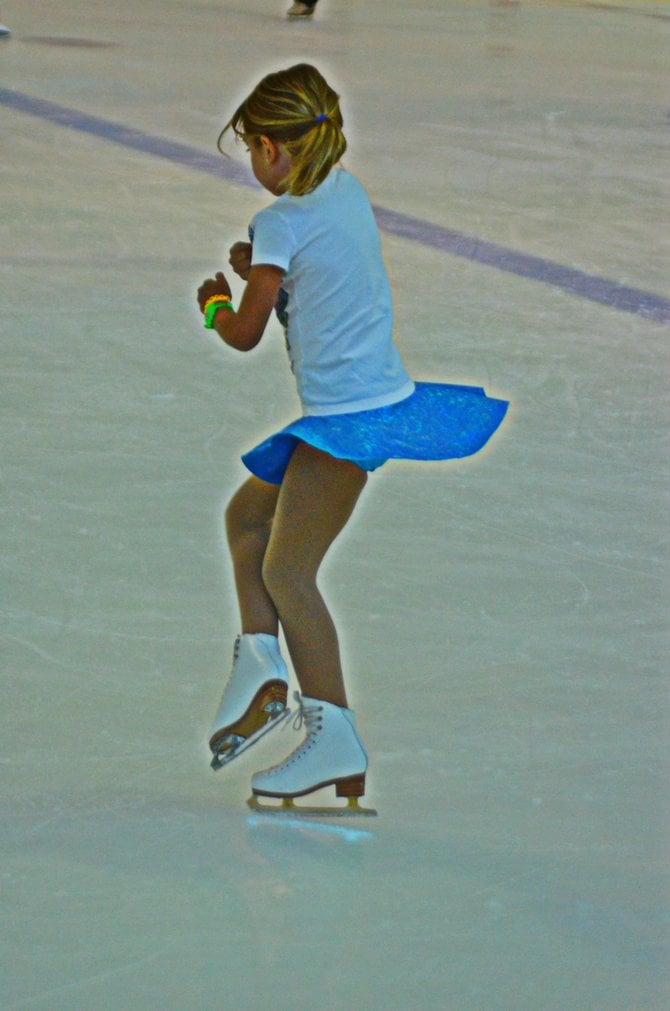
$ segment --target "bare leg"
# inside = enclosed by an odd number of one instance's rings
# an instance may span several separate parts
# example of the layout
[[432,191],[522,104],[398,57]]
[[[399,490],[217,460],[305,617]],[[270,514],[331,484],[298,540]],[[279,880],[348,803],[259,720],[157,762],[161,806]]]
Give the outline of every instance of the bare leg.
[[262,569],[264,584],[281,622],[297,677],[304,694],[341,706],[347,705],[336,630],[329,612],[317,586],[317,573],[325,554],[349,519],[367,479],[366,473],[351,462],[334,458],[304,443],[300,443],[293,454],[276,502],[276,509]]
[[226,527],[229,546],[232,558],[243,633],[265,633],[276,636],[278,632],[278,620],[277,611],[263,581],[262,572],[264,558],[271,531],[273,518],[280,489],[278,485],[270,484],[252,476],[240,487],[231,500],[226,512]]

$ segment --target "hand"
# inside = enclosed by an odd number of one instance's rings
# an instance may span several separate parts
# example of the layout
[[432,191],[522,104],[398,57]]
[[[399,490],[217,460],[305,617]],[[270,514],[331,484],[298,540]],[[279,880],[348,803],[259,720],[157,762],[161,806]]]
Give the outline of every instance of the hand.
[[214,278],[209,278],[202,283],[197,293],[197,299],[201,312],[203,312],[205,304],[209,298],[215,295],[219,295],[226,296],[230,298],[232,295],[230,287],[223,273],[218,271]]
[[245,242],[237,242],[230,248],[229,262],[236,274],[246,281],[248,279],[251,268],[251,261],[252,247],[251,243]]

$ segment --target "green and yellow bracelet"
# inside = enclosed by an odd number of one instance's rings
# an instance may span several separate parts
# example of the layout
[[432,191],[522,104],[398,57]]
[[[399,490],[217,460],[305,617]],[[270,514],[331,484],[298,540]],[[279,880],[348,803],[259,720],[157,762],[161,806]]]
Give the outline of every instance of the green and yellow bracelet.
[[214,295],[207,300],[203,308],[204,320],[204,327],[208,329],[214,329],[214,322],[217,312],[222,308],[226,308],[234,312],[231,297],[222,295]]

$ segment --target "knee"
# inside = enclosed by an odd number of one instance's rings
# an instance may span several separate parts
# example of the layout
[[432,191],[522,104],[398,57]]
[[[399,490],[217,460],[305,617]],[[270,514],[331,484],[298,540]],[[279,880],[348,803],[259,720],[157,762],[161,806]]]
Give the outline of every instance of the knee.
[[288,573],[280,558],[277,558],[274,553],[267,551],[264,557],[262,567],[262,579],[268,593],[277,606],[284,596],[289,584]]
[[248,483],[237,490],[228,503],[224,514],[226,531],[229,543],[233,544],[250,534],[255,535],[261,532],[266,539],[272,524],[273,508],[272,503],[255,494],[255,489]]
[[295,560],[282,557],[281,553],[268,551],[264,557],[262,569],[262,578],[267,591],[279,611],[301,607],[312,595],[316,588],[316,580],[315,576],[295,565]]
[[237,539],[244,528],[244,512],[242,507],[240,490],[234,494],[226,506],[224,516],[226,533],[229,542],[233,542]]

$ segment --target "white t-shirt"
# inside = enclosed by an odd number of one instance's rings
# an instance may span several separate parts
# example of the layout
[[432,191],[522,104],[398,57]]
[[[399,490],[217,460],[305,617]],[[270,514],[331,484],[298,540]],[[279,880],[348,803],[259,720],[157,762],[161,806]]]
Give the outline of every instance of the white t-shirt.
[[252,265],[271,264],[286,271],[281,285],[288,297],[287,345],[304,413],[314,415],[349,413],[395,403],[412,394],[414,387],[392,338],[393,319],[390,288],[382,258],[380,239],[370,202],[363,186],[353,175],[335,168],[314,192],[298,198],[286,193],[254,217]]

